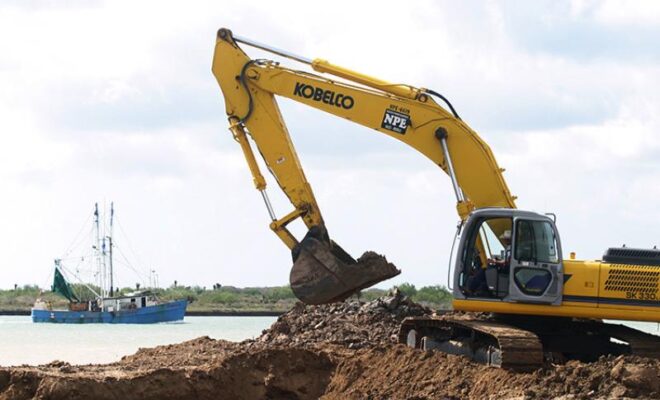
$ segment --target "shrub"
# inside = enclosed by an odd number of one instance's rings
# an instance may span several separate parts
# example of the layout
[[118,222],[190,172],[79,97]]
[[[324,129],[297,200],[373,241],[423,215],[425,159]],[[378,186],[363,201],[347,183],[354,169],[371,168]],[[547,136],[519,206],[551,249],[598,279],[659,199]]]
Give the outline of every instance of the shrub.
[[378,298],[387,294],[387,290],[379,289],[375,288],[371,288],[363,291],[360,294],[360,300],[363,301],[367,302],[372,301]]
[[295,296],[289,286],[282,286],[280,287],[276,287],[266,288],[263,293],[264,299],[268,302],[276,302],[280,300],[295,299]]
[[255,296],[261,298],[262,293],[262,289],[258,288],[245,288],[241,290],[242,294],[249,296]]
[[407,296],[412,297],[417,293],[417,290],[413,284],[408,283],[404,283],[400,285],[399,284],[398,288],[401,292]]
[[216,291],[212,292],[208,292],[205,296],[205,299],[212,303],[229,304],[238,302],[239,296],[235,293],[229,291]]
[[432,286],[426,286],[419,289],[414,297],[415,301],[430,303],[440,305],[447,304],[452,300],[452,295],[447,289],[442,286],[438,285]]

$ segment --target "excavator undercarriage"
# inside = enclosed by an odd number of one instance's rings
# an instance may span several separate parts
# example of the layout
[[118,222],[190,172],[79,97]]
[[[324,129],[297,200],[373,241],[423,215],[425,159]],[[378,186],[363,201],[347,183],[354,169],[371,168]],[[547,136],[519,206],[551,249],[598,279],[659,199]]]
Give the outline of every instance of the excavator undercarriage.
[[643,332],[623,325],[607,323],[597,320],[583,320],[571,318],[476,314],[447,314],[428,317],[406,318],[402,323],[398,336],[399,342],[418,349],[442,351],[446,353],[466,356],[478,362],[511,370],[528,371],[541,367],[545,362],[560,363],[573,359],[584,361],[594,361],[604,355],[614,355],[629,354],[660,359],[660,337]]

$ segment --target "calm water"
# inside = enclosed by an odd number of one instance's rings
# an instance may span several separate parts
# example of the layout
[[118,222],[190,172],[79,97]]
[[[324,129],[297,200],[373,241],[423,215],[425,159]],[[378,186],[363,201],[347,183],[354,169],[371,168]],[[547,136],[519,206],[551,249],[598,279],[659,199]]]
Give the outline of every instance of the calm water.
[[203,336],[234,341],[239,341],[260,335],[262,330],[270,326],[277,319],[273,317],[185,317],[184,322],[141,325],[88,324],[84,325],[64,324],[32,323],[29,316],[0,316],[0,365],[43,364],[57,359],[75,364],[102,363],[117,361],[124,355],[132,354],[140,348],[181,342]]

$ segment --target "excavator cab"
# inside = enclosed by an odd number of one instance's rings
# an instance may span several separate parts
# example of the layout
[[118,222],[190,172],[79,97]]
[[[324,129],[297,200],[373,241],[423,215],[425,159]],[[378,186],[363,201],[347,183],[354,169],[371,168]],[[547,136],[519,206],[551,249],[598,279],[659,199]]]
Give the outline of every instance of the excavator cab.
[[454,296],[458,299],[497,299],[510,302],[560,304],[562,296],[563,280],[563,269],[559,236],[554,221],[547,216],[531,212],[512,209],[500,209],[493,208],[476,210],[472,213],[465,223],[456,262]]
[[312,227],[301,241],[292,250],[292,256],[294,263],[290,273],[290,283],[292,290],[298,299],[307,304],[323,304],[341,301],[365,288],[395,276],[402,272],[392,264],[387,262],[386,258],[373,252],[366,252],[357,260],[352,257],[337,244],[329,238],[325,227],[318,225]]

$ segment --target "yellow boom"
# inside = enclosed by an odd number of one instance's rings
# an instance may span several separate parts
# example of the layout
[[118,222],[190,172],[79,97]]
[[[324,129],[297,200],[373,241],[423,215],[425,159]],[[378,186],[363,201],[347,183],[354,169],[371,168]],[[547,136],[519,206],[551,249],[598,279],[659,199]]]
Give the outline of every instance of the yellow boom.
[[[293,252],[295,262],[291,276],[292,287],[297,296],[306,302],[319,303],[343,299],[357,290],[398,274],[393,267],[376,269],[370,273],[366,267],[349,274],[348,267],[357,263],[337,245],[329,239],[318,203],[306,178],[274,96],[285,97],[373,129],[403,142],[420,152],[450,175],[457,199],[457,211],[463,221],[474,208],[491,207],[515,208],[515,198],[511,195],[489,146],[468,126],[462,121],[444,97],[428,89],[390,83],[334,65],[322,59],[310,60],[245,39],[234,37],[229,29],[221,29],[218,33],[212,70],[223,92],[231,133],[240,145],[253,176],[255,187],[261,192],[272,220],[270,227]],[[259,168],[248,137],[252,138],[267,167],[294,207],[290,213],[278,218],[271,207],[266,191],[266,182]],[[270,60],[253,60],[242,51],[237,42],[261,48],[307,64],[316,71],[342,78],[347,82],[340,82],[313,74],[283,67]],[[300,217],[310,231],[302,243],[287,229],[287,225]],[[433,100],[433,94],[446,102],[452,112],[444,109]],[[304,280],[308,290],[304,294],[300,289],[299,280]],[[492,226],[498,235],[505,227]],[[325,295],[318,294],[319,286],[325,287]],[[341,287],[332,291],[331,284]]]
[[316,75],[285,68],[272,61],[251,59],[240,49],[230,31],[221,28],[217,39],[212,70],[222,90],[232,133],[241,146],[254,178],[256,188],[261,191],[265,189],[266,183],[257,165],[246,134],[252,137],[267,166],[295,208],[293,212],[273,222],[270,226],[291,249],[297,242],[286,228],[286,224],[300,216],[309,228],[323,223],[319,208],[302,168],[276,101],[275,95],[285,97],[378,131],[403,142],[420,152],[445,171],[449,173],[442,146],[437,136],[439,131],[446,131],[448,149],[452,157],[458,185],[465,197],[458,205],[459,214],[463,220],[473,208],[492,207],[515,208],[515,203],[490,148],[469,126],[436,103],[426,89],[388,83],[317,59],[309,62],[314,70],[344,78],[351,83],[338,82]]

